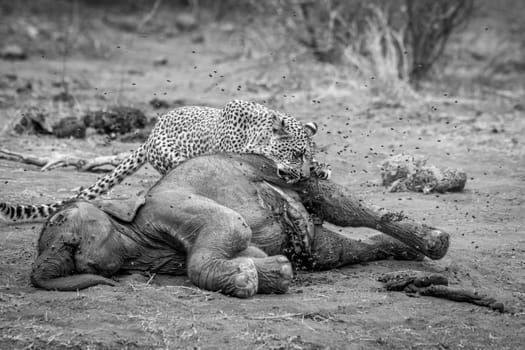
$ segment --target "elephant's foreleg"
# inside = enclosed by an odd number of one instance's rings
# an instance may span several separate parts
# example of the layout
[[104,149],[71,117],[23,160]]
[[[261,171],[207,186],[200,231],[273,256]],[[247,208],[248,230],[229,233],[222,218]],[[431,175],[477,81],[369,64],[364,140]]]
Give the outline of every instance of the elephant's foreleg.
[[423,256],[398,240],[392,238],[384,235],[377,235],[367,239],[359,240],[351,239],[321,226],[317,225],[315,228],[315,235],[312,246],[312,268],[320,270],[329,269],[352,264],[391,258],[398,260],[421,260]]
[[319,180],[310,180],[304,184],[304,188],[301,192],[302,201],[309,210],[324,219],[336,225],[346,227],[367,227],[375,229],[401,241],[417,251],[433,259],[440,259],[446,254],[449,244],[449,236],[446,232],[421,224],[413,222],[400,214],[375,210],[367,206],[361,201],[354,198],[348,189],[329,181]]
[[191,254],[188,264],[188,275],[191,281],[196,285],[201,288],[213,291],[219,291],[225,294],[245,298],[250,297],[257,293],[258,289],[258,276],[256,267],[252,259],[244,257],[230,259],[218,258],[221,254],[214,250],[204,249],[199,249]]

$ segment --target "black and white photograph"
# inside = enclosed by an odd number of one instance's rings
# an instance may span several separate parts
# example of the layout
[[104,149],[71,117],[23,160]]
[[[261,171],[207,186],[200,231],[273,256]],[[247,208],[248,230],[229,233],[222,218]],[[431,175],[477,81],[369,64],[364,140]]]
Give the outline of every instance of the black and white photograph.
[[517,350],[525,348],[525,0],[0,0],[0,349],[178,349],[323,350],[327,349],[433,350],[474,349]]

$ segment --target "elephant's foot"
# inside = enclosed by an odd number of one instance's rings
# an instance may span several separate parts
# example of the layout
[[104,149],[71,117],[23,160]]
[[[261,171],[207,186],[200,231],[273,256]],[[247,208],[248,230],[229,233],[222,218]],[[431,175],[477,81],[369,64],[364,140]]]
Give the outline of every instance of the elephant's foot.
[[254,295],[258,292],[258,287],[259,283],[258,272],[256,266],[254,262],[251,258],[239,258],[235,259],[240,261],[237,268],[237,271],[233,277],[233,282],[234,286],[231,295],[241,298],[246,298],[250,297]]
[[257,269],[259,281],[259,288],[258,292],[268,294],[272,293],[281,294],[287,292],[293,275],[292,267],[288,259],[284,256],[278,255],[280,256],[274,256],[263,258],[254,259]]
[[378,253],[377,259],[390,259],[399,260],[420,261],[424,259],[425,255],[409,247],[409,246],[398,240],[382,234],[370,237],[369,240],[373,242],[372,244],[376,246]]

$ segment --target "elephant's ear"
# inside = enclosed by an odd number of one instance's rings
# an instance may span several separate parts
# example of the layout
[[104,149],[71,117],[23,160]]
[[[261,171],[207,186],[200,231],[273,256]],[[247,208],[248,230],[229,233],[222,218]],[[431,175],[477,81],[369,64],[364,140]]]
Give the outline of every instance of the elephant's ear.
[[145,203],[146,197],[146,192],[144,191],[135,196],[136,197],[117,199],[101,199],[96,201],[97,207],[106,213],[123,221],[128,222],[132,222],[136,215],[139,208]]

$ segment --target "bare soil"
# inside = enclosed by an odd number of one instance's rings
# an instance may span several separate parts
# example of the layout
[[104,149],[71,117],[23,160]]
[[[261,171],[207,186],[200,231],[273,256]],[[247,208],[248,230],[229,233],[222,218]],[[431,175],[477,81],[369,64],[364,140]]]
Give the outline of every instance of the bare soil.
[[[519,349],[525,347],[525,164],[523,95],[517,99],[499,95],[459,95],[437,86],[432,94],[422,92],[420,97],[391,102],[367,88],[368,79],[358,78],[351,84],[333,66],[318,64],[307,58],[292,64],[276,52],[265,52],[259,41],[244,42],[231,30],[236,24],[226,21],[203,26],[198,31],[139,35],[105,26],[104,54],[70,53],[66,61],[66,76],[74,103],[53,102],[51,97],[61,92],[63,61],[60,55],[43,56],[32,52],[26,61],[0,61],[0,148],[46,156],[53,152],[82,155],[108,155],[136,148],[139,143],[120,143],[91,133],[86,140],[58,139],[51,136],[15,135],[10,131],[25,107],[36,105],[49,111],[50,122],[65,116],[80,116],[88,109],[120,104],[141,108],[150,118],[166,109],[154,110],[147,102],[156,96],[171,102],[220,106],[233,98],[253,99],[285,111],[304,121],[315,120],[321,127],[316,142],[325,148],[319,158],[333,165],[333,180],[349,187],[368,202],[399,211],[451,233],[450,251],[443,260],[414,262],[384,261],[357,265],[326,272],[300,272],[286,295],[259,295],[245,301],[197,289],[184,277],[158,276],[133,276],[124,278],[120,287],[96,287],[76,292],[52,292],[33,289],[28,279],[41,224],[0,226],[0,349],[38,348],[109,348],[298,349]],[[380,185],[379,163],[390,155],[402,152],[425,155],[434,166],[460,168],[469,174],[465,191],[451,194],[388,193]],[[0,159],[0,200],[23,203],[44,203],[68,197],[79,187],[91,184],[100,174],[78,172],[68,167],[41,173],[37,167]],[[406,269],[440,272],[448,276],[453,286],[471,287],[502,300],[511,312],[501,313],[473,305],[426,297],[410,297],[400,292],[384,292],[376,278],[384,272]],[[151,186],[160,176],[147,166],[110,192],[109,196],[123,196]],[[370,235],[370,230],[340,229],[347,235]],[[167,57],[167,65],[154,65],[155,59]],[[32,88],[16,92],[16,88],[30,83]]]

